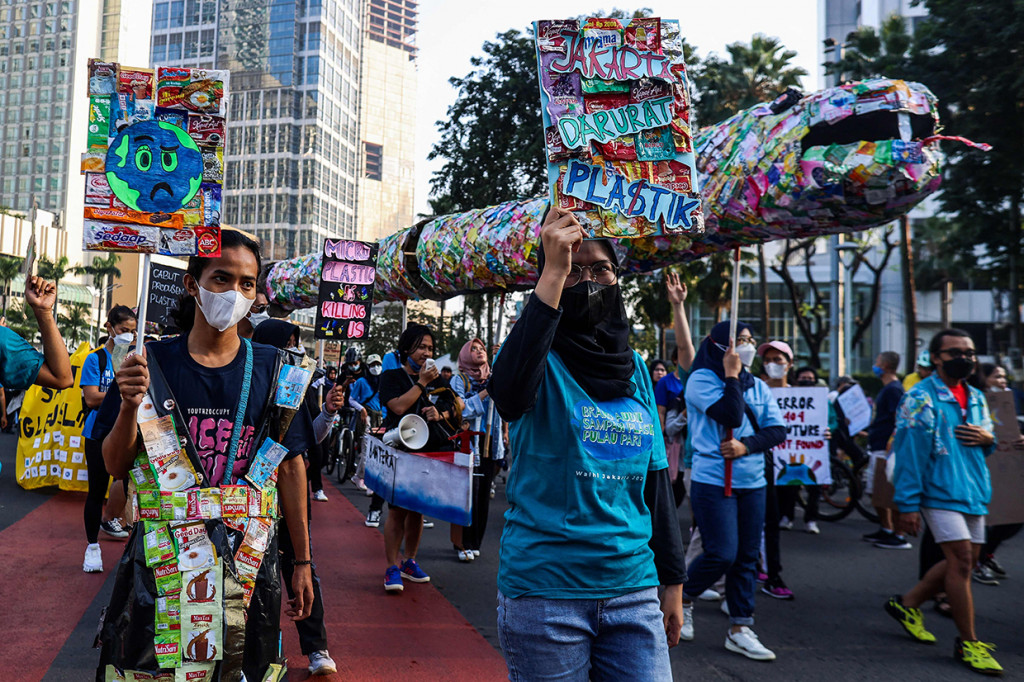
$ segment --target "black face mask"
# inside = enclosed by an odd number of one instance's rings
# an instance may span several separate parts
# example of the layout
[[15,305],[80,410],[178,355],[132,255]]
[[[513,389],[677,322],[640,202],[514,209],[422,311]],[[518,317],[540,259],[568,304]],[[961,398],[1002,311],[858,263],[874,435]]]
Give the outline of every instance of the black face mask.
[[593,281],[587,280],[578,283],[571,287],[563,289],[561,297],[562,319],[567,323],[575,327],[585,329],[592,329],[607,318],[613,311],[619,296],[619,284],[605,285]]
[[812,387],[816,386],[816,382],[813,380],[801,380],[797,382],[797,386],[802,387]]
[[942,368],[945,374],[953,379],[960,380],[969,376],[974,368],[974,361],[965,357],[961,357],[943,361]]

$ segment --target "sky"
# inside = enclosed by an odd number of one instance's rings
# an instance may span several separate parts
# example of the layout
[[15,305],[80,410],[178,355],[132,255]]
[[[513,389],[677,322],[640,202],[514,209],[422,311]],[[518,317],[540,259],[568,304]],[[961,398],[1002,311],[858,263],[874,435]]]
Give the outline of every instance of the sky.
[[659,17],[680,19],[683,35],[703,57],[712,52],[725,55],[725,46],[736,41],[749,42],[755,32],[778,37],[784,46],[798,53],[793,62],[810,73],[804,80],[804,90],[819,88],[817,0],[713,0],[708,2],[647,0],[636,5],[615,2],[604,4],[571,0],[514,0],[507,4],[490,0],[424,0],[419,4],[417,114],[415,211],[428,214],[429,183],[432,172],[442,166],[442,161],[428,162],[427,156],[439,137],[435,123],[445,117],[447,109],[455,101],[457,93],[447,82],[451,76],[466,76],[472,69],[469,59],[483,54],[482,43],[511,28],[524,29],[535,20],[566,18],[586,14],[602,16],[601,10],[616,7],[626,10],[648,7]]

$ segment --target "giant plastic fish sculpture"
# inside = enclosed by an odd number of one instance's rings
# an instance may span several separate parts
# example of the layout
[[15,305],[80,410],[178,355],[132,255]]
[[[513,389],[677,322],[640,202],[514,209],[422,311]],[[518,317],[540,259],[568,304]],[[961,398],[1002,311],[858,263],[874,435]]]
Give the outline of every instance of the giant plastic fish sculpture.
[[[939,187],[942,159],[935,96],[922,84],[888,79],[872,79],[827,89],[802,97],[794,91],[741,112],[719,124],[702,129],[695,140],[704,210],[703,227],[687,234],[616,240],[615,246],[626,273],[644,273],[720,251],[773,240],[858,231],[882,225],[899,218]],[[535,198],[430,219],[380,240],[375,293],[376,300],[444,299],[471,292],[527,290],[537,282],[537,246],[547,198]],[[286,309],[316,307],[320,265],[319,253],[277,263],[268,272],[267,287],[271,300]]]

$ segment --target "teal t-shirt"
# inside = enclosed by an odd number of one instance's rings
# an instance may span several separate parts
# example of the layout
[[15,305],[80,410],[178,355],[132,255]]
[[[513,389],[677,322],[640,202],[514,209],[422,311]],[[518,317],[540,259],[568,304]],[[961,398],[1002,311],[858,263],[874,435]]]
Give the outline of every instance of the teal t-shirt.
[[44,356],[33,348],[27,341],[6,327],[0,327],[0,384],[11,390],[21,390],[26,389],[34,383],[40,368],[44,362]]
[[550,351],[535,407],[509,425],[511,445],[510,468],[506,491],[509,503],[501,542],[498,587],[507,598],[526,597],[608,599],[659,584],[652,551],[648,546],[652,531],[651,516],[642,496],[648,472],[667,468],[667,459],[650,378],[642,359],[635,354],[634,396],[603,402],[593,401],[573,378],[555,351]]

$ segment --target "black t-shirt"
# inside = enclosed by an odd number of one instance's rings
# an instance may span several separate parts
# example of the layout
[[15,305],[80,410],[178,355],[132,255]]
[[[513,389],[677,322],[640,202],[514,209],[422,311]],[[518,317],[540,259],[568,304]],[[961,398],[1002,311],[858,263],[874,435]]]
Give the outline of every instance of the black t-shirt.
[[[226,366],[215,368],[204,367],[193,359],[187,349],[187,334],[147,344],[147,354],[157,360],[187,422],[187,429],[209,479],[219,485],[223,478],[244,374],[245,358],[244,345],[240,347],[236,358]],[[274,374],[278,351],[270,346],[253,342],[253,365],[249,397],[231,481],[244,474],[253,455],[253,439],[268,406],[266,399],[278,379]],[[290,450],[287,460],[304,452],[315,442],[311,418],[303,405],[294,418],[281,444]],[[112,429],[120,409],[121,393],[113,387],[107,393],[94,426],[94,437],[99,441]]]
[[896,411],[904,394],[904,390],[899,380],[894,380],[884,386],[879,393],[875,402],[875,418],[868,428],[869,449],[874,451],[885,450],[889,440],[895,429]]
[[[381,405],[387,408],[383,426],[387,430],[397,427],[403,414],[398,414],[387,406],[388,402],[403,395],[410,390],[418,379],[418,375],[410,375],[402,367],[382,372],[379,381],[379,397]],[[427,451],[447,451],[454,449],[454,443],[448,439],[450,435],[438,422],[428,422],[430,436],[426,445],[422,450]],[[439,377],[427,385],[427,391],[421,391],[416,402],[405,414],[418,414],[422,416],[422,409],[435,405],[430,399],[430,391],[448,387],[445,381]]]

